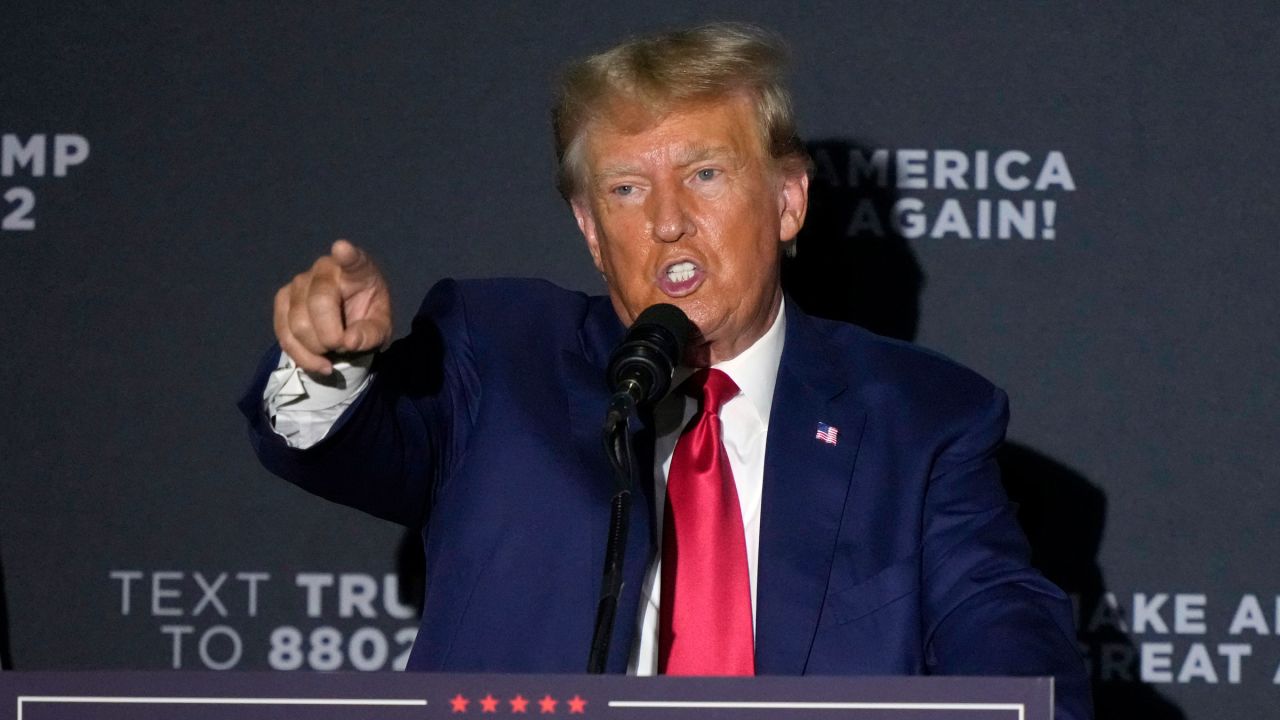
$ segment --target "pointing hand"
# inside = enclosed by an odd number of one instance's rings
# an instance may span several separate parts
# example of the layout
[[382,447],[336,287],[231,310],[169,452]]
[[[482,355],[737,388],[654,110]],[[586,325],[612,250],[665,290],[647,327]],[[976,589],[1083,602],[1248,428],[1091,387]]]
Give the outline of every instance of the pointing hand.
[[346,240],[337,240],[332,246],[329,254],[318,258],[308,270],[297,275],[276,293],[274,305],[274,327],[280,347],[303,369],[309,372],[327,375],[333,371],[332,354],[366,352],[384,347],[391,341],[392,319],[389,291],[384,277],[368,255],[362,250]]

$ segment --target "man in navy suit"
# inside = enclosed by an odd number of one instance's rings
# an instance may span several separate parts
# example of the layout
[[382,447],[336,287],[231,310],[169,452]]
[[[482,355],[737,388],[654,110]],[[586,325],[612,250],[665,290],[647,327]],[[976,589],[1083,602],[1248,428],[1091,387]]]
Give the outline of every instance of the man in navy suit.
[[[784,299],[780,283],[781,258],[805,221],[809,160],[796,134],[786,91],[780,82],[781,49],[769,36],[748,26],[717,25],[634,40],[579,62],[566,73],[555,113],[559,184],[608,288],[608,298],[567,291],[537,280],[443,282],[429,293],[409,335],[391,345],[391,312],[384,278],[363,251],[342,240],[276,296],[275,327],[282,353],[269,356],[244,403],[256,449],[269,469],[317,494],[421,530],[426,553],[427,587],[422,623],[409,664],[414,670],[576,672],[584,668],[604,552],[611,478],[598,431],[610,392],[603,375],[609,354],[641,311],[659,302],[679,305],[697,328],[683,364],[723,372],[733,387],[716,416],[741,518],[750,637],[755,674],[1025,674],[1057,676],[1059,717],[1090,717],[1087,686],[1065,595],[1028,566],[1029,551],[1001,488],[994,456],[1008,419],[1004,395],[987,381],[939,356],[846,325],[809,317]],[[675,391],[642,418],[638,447],[654,481],[639,486],[610,670],[650,673],[662,668],[663,496],[684,429],[703,412],[695,401]]]

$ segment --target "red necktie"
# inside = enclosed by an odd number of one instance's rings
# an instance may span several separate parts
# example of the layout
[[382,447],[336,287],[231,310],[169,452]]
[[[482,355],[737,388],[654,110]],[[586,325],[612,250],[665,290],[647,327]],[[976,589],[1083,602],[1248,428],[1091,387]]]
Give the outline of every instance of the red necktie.
[[738,388],[725,373],[715,369],[698,371],[684,386],[692,394],[701,393],[700,411],[678,440],[669,468],[664,519],[658,666],[659,673],[674,675],[754,675],[754,645],[750,588],[743,522],[732,471],[725,452],[719,412],[724,403],[737,394]]

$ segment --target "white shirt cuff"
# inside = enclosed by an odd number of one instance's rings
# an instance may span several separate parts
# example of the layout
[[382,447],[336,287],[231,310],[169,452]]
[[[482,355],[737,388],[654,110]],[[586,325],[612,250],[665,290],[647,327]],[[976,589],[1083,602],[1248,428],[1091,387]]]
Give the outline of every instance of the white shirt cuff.
[[375,353],[366,353],[334,363],[334,373],[328,377],[312,375],[300,369],[286,353],[282,352],[278,368],[272,372],[264,389],[264,407],[274,430],[291,448],[304,449],[313,446],[326,436],[338,419],[366,388],[371,376],[370,367]]

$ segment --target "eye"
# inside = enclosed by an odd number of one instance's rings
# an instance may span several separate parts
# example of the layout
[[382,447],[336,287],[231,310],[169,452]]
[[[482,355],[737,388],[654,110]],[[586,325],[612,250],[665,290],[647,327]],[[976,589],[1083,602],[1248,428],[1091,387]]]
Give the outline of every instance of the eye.
[[697,171],[696,176],[698,180],[706,182],[713,180],[720,174],[720,170],[713,168],[704,168]]
[[613,194],[624,197],[629,196],[635,191],[635,186],[631,185],[627,185],[623,185],[615,186],[611,191]]

